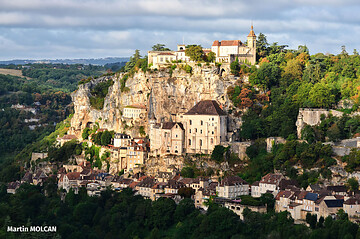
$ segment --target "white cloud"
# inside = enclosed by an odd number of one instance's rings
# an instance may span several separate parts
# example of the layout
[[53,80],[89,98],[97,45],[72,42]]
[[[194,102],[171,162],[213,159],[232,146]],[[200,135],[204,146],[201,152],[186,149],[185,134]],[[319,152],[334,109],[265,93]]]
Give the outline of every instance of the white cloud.
[[245,41],[252,20],[257,34],[261,32],[268,36],[268,42],[276,41],[294,48],[301,44],[306,44],[313,53],[321,51],[338,53],[342,44],[346,45],[349,49],[360,48],[357,41],[360,36],[359,26],[360,20],[360,4],[353,0],[297,0],[293,1],[283,0],[264,1],[225,0],[73,0],[0,0],[0,36],[2,53],[0,57],[8,59],[21,56],[29,58],[36,57],[59,58],[68,53],[67,57],[93,57],[114,55],[125,56],[131,54],[136,49],[141,49],[143,54],[154,44],[161,42],[173,48],[185,38],[185,42],[208,46],[216,39],[240,39]]

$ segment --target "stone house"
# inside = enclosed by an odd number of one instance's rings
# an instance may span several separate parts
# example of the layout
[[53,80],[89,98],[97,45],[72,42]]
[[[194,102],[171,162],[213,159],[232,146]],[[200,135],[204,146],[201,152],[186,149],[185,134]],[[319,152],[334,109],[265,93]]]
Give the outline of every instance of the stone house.
[[344,201],[343,205],[343,209],[348,215],[350,219],[358,219],[360,216],[360,200],[359,198],[351,197]]
[[7,189],[7,193],[11,194],[15,194],[16,192],[16,191],[20,186],[21,185],[19,181],[14,181],[16,182],[10,182],[8,185]]
[[155,154],[161,154],[159,155],[170,154],[181,155],[184,151],[184,128],[182,123],[178,122],[174,122],[156,123],[153,121],[151,121],[150,126],[149,139],[150,137],[150,150]]
[[179,181],[173,180],[169,180],[164,188],[164,193],[167,194],[178,194],[178,190],[181,188],[185,187],[187,186],[183,183]]
[[148,177],[144,179],[135,186],[136,191],[137,189],[137,194],[139,194],[143,196],[145,198],[149,198],[147,199],[153,198],[153,192],[152,188],[155,184],[155,179]]
[[63,137],[59,137],[56,139],[57,143],[57,145],[61,146],[60,147],[64,145],[65,143],[70,141],[73,140],[77,140],[77,137],[74,135],[64,135]]
[[326,196],[319,204],[319,209],[318,218],[321,217],[321,216],[325,218],[330,215],[335,216],[339,209],[343,209],[343,205],[344,201],[343,199],[336,199],[335,197],[331,196]]
[[216,62],[225,62],[230,63],[234,61],[237,57],[239,61],[250,64],[255,65],[256,61],[256,36],[253,30],[253,26],[251,26],[251,30],[247,38],[247,45],[243,44],[240,40],[225,40],[221,41],[215,40],[211,47],[211,51],[215,53],[216,57]]
[[146,107],[143,105],[131,105],[124,107],[123,112],[123,113],[122,117],[124,118],[139,119],[144,119],[146,115]]
[[80,172],[71,172],[64,175],[61,175],[61,176],[58,182],[58,188],[61,189],[61,188],[67,190],[65,191],[69,192],[70,188],[74,189],[75,193],[79,192],[78,191],[79,184],[81,179],[80,176]]
[[259,181],[255,181],[251,186],[251,196],[254,197],[261,197],[260,189],[259,185]]
[[180,61],[186,63],[186,62],[190,62],[190,57],[185,55],[185,45],[177,45],[177,51],[148,51],[148,64],[152,64],[152,68],[158,68],[161,66],[165,65],[169,65],[174,61]]
[[244,180],[237,176],[228,176],[223,179],[216,188],[216,192],[217,192],[219,197],[231,199],[234,199],[239,196],[244,195],[249,195],[249,184]]
[[44,182],[48,177],[46,173],[42,170],[37,170],[33,176],[33,179],[32,184],[37,185],[38,185],[38,184],[42,186]]
[[131,136],[126,134],[116,133],[115,132],[113,141],[113,145],[115,148],[128,147],[130,145],[131,141]]
[[280,191],[279,187],[280,181],[285,177],[281,174],[274,174],[270,173],[262,177],[262,178],[259,183],[259,186],[253,186],[252,189],[253,190],[256,192],[260,192],[260,194],[258,193],[255,195],[254,193],[254,197],[259,197],[263,194],[268,193],[272,193],[274,196],[275,197],[278,193]]
[[136,168],[138,168],[145,163],[145,161],[147,158],[147,148],[133,141],[129,147],[127,149],[127,166],[125,170],[124,169],[125,173],[132,171]]

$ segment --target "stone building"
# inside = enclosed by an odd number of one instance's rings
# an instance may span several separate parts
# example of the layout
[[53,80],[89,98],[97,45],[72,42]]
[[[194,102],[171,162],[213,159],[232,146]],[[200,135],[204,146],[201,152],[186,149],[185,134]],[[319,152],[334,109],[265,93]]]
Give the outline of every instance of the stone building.
[[150,150],[155,154],[174,154],[179,155],[184,152],[184,128],[182,123],[176,122],[155,123],[153,120],[150,124],[150,132],[149,136],[151,144],[150,145]]
[[215,100],[205,100],[199,102],[192,108],[186,113],[180,117],[185,129],[185,149],[186,153],[198,153],[211,154],[215,146],[227,141],[227,116],[226,114]]
[[173,122],[155,123],[155,118],[150,119],[150,131],[149,135],[150,141],[150,151],[155,155],[173,154],[178,155],[185,153],[196,153],[211,154],[215,146],[227,141],[227,116],[216,101],[212,100],[205,100],[199,102],[186,113],[177,117],[179,122]]
[[[237,57],[240,62],[255,65],[256,61],[256,36],[253,30],[253,26],[252,26],[249,34],[247,37],[247,46],[240,40],[223,40],[221,41],[215,40],[210,48],[204,48],[202,49],[205,54],[212,52],[214,52],[216,56],[216,62],[230,63],[236,60]],[[170,64],[173,62],[189,62],[190,58],[185,54],[185,45],[177,45],[177,51],[148,51],[148,64],[152,64],[152,68],[157,68],[162,65]]]
[[114,138],[114,139],[113,143],[114,147],[128,147],[130,144],[131,140],[131,136],[124,134],[119,133],[115,133]]
[[247,46],[239,40],[224,40],[220,41],[216,40],[213,43],[210,50],[216,54],[216,62],[225,62],[230,63],[234,61],[237,57],[239,61],[250,64],[255,65],[256,61],[256,36],[253,30],[253,26],[251,26],[251,30],[247,38]]
[[146,113],[146,107],[143,105],[130,105],[125,107],[124,106],[123,113],[123,117],[126,118],[139,119],[143,119],[145,117]]
[[249,195],[249,183],[237,176],[229,176],[224,178],[221,182],[216,188],[216,192],[217,192],[219,197],[231,199],[233,199],[239,196],[244,195]]
[[147,158],[147,148],[142,145],[141,143],[133,141],[129,147],[127,149],[127,166],[125,170],[124,170],[126,173],[130,171],[132,171],[136,168],[138,168],[145,163],[145,161]]

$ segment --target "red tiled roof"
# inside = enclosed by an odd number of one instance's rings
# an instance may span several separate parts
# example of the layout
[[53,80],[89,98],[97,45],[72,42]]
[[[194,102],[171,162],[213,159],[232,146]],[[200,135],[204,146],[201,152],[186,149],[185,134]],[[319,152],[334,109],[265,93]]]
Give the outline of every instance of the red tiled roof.
[[261,179],[260,183],[273,184],[278,184],[283,176],[284,175],[278,174],[272,174],[270,173],[266,175]]
[[292,194],[294,192],[288,191],[281,191],[276,195],[275,199],[278,200],[281,198],[289,198]]
[[76,180],[80,178],[80,172],[71,172],[65,175],[70,179],[68,180]]
[[175,55],[171,53],[163,52],[165,53],[160,53],[157,55]]
[[217,40],[215,41],[214,41],[212,46],[240,46],[244,44],[239,40],[224,40],[220,42]]

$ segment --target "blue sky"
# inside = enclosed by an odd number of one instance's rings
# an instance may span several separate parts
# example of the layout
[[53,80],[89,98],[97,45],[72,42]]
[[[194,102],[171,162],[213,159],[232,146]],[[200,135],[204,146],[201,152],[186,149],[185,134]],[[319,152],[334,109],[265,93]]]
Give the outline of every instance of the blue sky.
[[155,44],[160,43],[166,44],[170,48],[175,49],[177,43],[193,44],[200,44],[204,47],[209,47],[214,40],[238,39],[245,41],[252,21],[257,35],[261,32],[267,36],[269,42],[276,42],[289,45],[293,50],[299,45],[308,45],[311,55],[318,52],[338,54],[341,50],[341,46],[345,45],[348,52],[352,53],[354,48],[360,51],[360,1],[350,0],[255,0],[251,1],[235,0],[0,0],[0,60],[21,59],[94,58],[103,57],[123,57],[132,55],[135,49],[140,49],[143,55]]

